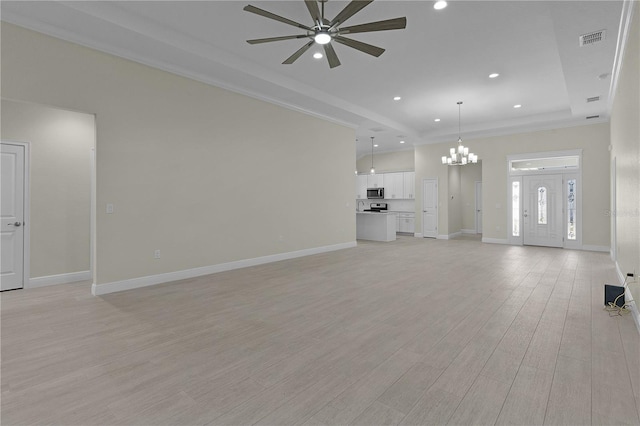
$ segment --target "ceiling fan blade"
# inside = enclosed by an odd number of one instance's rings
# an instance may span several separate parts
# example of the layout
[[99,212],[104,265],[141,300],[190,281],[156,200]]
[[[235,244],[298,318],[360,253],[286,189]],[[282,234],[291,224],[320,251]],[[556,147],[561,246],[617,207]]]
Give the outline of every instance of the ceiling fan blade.
[[248,5],[243,8],[243,10],[262,16],[281,22],[300,28],[304,29],[308,31],[313,31],[311,28],[302,24],[264,10],[251,5]]
[[353,48],[376,57],[379,57],[385,50],[385,49],[365,43],[355,40],[339,36],[334,36],[333,40],[337,42]]
[[330,68],[333,68],[338,66],[341,64],[333,47],[330,43],[324,45],[324,48],[325,52]]
[[331,22],[331,30],[343,23],[348,19],[361,10],[374,0],[352,0]]
[[302,47],[292,55],[283,62],[283,64],[292,64],[300,57],[315,43],[312,39],[311,41]]
[[304,0],[305,4],[307,7],[315,24],[317,25],[323,23],[322,18],[317,2],[317,0]]
[[339,34],[349,34],[367,32],[382,31],[389,30],[402,29],[406,28],[406,16],[401,18],[397,18],[363,24],[353,26],[349,27],[344,27],[339,30]]
[[286,36],[276,37],[257,39],[247,40],[247,43],[252,44],[257,44],[284,40],[295,39],[307,38],[310,36],[304,35],[292,35],[290,36]]

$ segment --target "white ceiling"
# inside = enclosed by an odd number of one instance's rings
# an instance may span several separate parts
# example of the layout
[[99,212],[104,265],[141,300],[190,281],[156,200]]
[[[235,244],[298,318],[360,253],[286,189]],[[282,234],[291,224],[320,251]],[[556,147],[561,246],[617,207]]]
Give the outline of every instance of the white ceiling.
[[[358,157],[371,152],[371,136],[375,136],[376,152],[411,149],[413,145],[458,140],[458,101],[462,101],[462,138],[584,124],[587,116],[600,115],[588,122],[607,121],[611,79],[622,12],[623,1],[449,1],[448,7],[438,12],[431,1],[376,0],[350,19],[348,25],[407,16],[407,29],[359,34],[350,37],[387,49],[378,59],[334,42],[341,66],[330,70],[325,59],[313,60],[314,46],[292,66],[280,64],[307,41],[290,40],[251,46],[244,40],[302,33],[297,28],[241,10],[247,3],[310,26],[311,17],[302,0],[276,1],[87,1],[55,2],[1,1],[2,20],[173,72],[356,127]],[[606,40],[593,46],[579,47],[578,36],[605,28]],[[346,1],[330,0],[326,5],[326,16],[332,18],[346,5]],[[501,74],[496,80],[487,78],[493,71]],[[587,103],[586,98],[600,96],[600,101]]]

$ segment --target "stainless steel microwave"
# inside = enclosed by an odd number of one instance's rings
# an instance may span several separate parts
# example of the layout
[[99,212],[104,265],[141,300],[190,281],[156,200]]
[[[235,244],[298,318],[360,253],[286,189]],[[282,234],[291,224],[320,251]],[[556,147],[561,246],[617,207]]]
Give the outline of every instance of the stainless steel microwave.
[[384,188],[368,188],[367,191],[367,198],[370,199],[384,199]]

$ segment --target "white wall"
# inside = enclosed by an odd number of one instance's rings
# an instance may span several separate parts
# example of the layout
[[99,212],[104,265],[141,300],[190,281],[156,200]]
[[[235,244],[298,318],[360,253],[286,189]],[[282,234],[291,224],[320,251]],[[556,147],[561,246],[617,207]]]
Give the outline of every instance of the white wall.
[[90,236],[91,168],[90,154],[95,142],[95,120],[93,115],[61,110],[40,105],[10,101],[2,99],[2,139],[30,143],[30,217],[25,219],[30,227],[30,278],[35,278],[86,271],[90,270]]
[[[608,211],[610,190],[609,185],[609,163],[608,159],[609,125],[605,123],[590,125],[469,140],[465,140],[465,145],[480,157],[482,166],[483,196],[483,238],[506,241],[507,237],[507,156],[514,154],[579,149],[583,150],[583,245],[605,247],[609,246],[610,235]],[[416,183],[422,185],[421,181],[422,177],[438,177],[440,185],[439,190],[439,235],[456,233],[460,227],[456,211],[449,211],[456,206],[448,198],[449,167],[441,164],[441,156],[449,150],[451,143],[416,146]],[[422,207],[421,191],[415,191],[420,199],[416,198],[416,212]],[[421,227],[421,218],[416,214],[416,233]]]
[[[355,157],[355,130],[313,117],[30,31],[2,22],[2,88],[4,97],[97,114],[97,283],[106,283],[294,251],[355,243],[355,224],[353,184]],[[114,203],[114,214],[105,214],[106,203]],[[319,198],[323,200],[322,208],[309,209]],[[155,249],[161,249],[161,260],[152,258]]]
[[[616,222],[617,262],[623,274],[635,271],[636,275],[640,273],[640,113],[640,5],[636,4],[628,42],[625,48],[624,59],[613,106],[611,120],[611,157],[616,159],[617,204],[613,208],[613,217]],[[640,286],[636,284],[629,287],[636,303],[640,300]]]
[[448,168],[448,179],[447,183],[448,197],[448,229],[447,233],[439,232],[440,237],[446,235],[451,236],[460,232],[462,228],[462,210],[461,187],[461,167],[451,166],[443,166]]
[[[413,171],[415,166],[414,155],[414,150],[404,150],[406,151],[401,151],[386,153],[374,153],[373,162],[377,173],[408,171]],[[357,160],[356,169],[359,174],[368,174],[371,168],[371,155],[367,155]]]
[[482,181],[482,167],[481,163],[477,163],[473,164],[468,164],[460,168],[461,178],[461,199],[462,221],[462,230],[476,230],[476,210],[475,205],[476,201],[475,196],[476,186],[476,182]]

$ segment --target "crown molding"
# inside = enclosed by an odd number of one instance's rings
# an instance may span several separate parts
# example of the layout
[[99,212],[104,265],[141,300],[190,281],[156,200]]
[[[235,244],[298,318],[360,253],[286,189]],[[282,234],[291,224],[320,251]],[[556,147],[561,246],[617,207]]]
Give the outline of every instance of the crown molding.
[[625,49],[631,28],[634,8],[638,0],[624,0],[621,15],[620,24],[616,46],[616,51],[612,70],[611,79],[607,104],[607,113],[610,114],[612,109],[624,58]]

